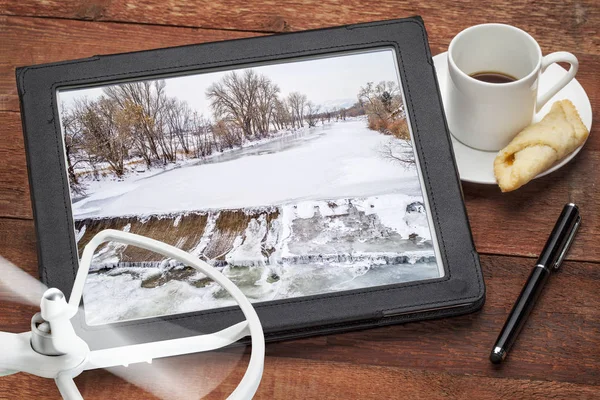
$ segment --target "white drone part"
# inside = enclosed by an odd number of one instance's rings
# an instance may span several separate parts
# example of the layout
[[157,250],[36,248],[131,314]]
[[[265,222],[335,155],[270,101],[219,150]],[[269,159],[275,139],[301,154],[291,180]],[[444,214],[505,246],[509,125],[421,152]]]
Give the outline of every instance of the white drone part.
[[[47,323],[36,326],[39,331],[47,334],[51,339],[52,351],[60,355],[68,353],[73,346],[81,346],[78,342],[83,341],[76,335],[70,320],[76,313],[78,307],[73,311],[66,301],[64,294],[59,289],[51,288],[44,293],[40,304],[41,312],[41,318]],[[32,330],[32,345],[36,351],[49,355],[42,350],[35,348],[33,340],[35,331]]]
[[[69,301],[65,301],[64,295],[58,289],[47,289],[41,300],[41,313],[36,314],[32,320],[32,331],[19,334],[0,332],[0,341],[3,355],[0,359],[0,375],[21,371],[48,378],[54,378],[64,400],[78,400],[82,398],[72,379],[83,371],[152,361],[152,359],[212,350],[232,344],[245,336],[250,335],[252,348],[247,370],[239,384],[228,399],[251,399],[255,393],[262,377],[265,351],[264,335],[258,316],[251,304],[238,287],[213,267],[182,250],[158,241],[130,233],[113,230],[104,230],[96,235],[85,247]],[[190,337],[91,351],[85,342],[76,336],[70,320],[77,312],[93,256],[98,246],[107,241],[114,241],[147,249],[179,261],[202,272],[229,292],[241,308],[246,320],[215,333]]]
[[38,306],[43,293],[48,289],[45,285],[28,274],[0,255],[0,289],[5,293],[7,292],[16,295],[14,296],[29,305]]

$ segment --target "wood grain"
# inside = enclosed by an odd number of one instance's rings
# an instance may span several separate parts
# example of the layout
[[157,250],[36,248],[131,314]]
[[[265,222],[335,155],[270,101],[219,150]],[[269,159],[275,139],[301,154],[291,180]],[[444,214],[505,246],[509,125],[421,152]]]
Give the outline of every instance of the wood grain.
[[26,0],[6,4],[4,13],[12,15],[68,18],[80,20],[131,22],[160,25],[270,32],[294,31],[420,15],[424,18],[432,44],[447,47],[450,39],[461,30],[471,25],[489,22],[507,23],[526,28],[538,39],[545,50],[559,44],[570,51],[600,54],[600,8],[595,0],[548,0],[541,4],[523,0],[504,2],[489,0],[478,1],[476,7],[462,2],[426,2],[413,0],[400,2],[389,0],[376,1],[346,0],[300,0],[280,2],[269,0],[260,0],[245,4],[235,0],[209,1],[149,0],[133,3],[121,1],[93,0],[48,0],[41,2]]
[[[443,372],[436,372],[400,367],[383,367],[340,362],[324,362],[313,360],[269,357],[265,366],[264,376],[255,399],[287,399],[291,400],[312,399],[458,399],[472,398],[477,399],[595,399],[599,394],[597,386],[562,382],[536,381],[517,379],[479,377]],[[153,399],[152,395],[104,371],[85,372],[75,380],[86,400],[100,399],[127,400],[134,398]],[[42,400],[58,399],[58,393],[52,381],[24,375],[1,378],[7,382],[7,398],[36,398]],[[184,388],[180,396],[171,398],[197,399],[202,389],[194,390],[203,375],[197,373],[197,368],[205,372],[207,368],[198,367],[201,361],[195,357],[179,358],[176,363],[170,362],[169,367],[187,373],[185,377],[178,376],[179,388]],[[222,399],[229,395],[241,378],[247,363],[247,356],[235,364],[229,375],[204,398],[209,399]],[[230,368],[232,361],[225,358],[210,359],[212,369]],[[159,378],[157,383],[167,387],[174,387],[173,381]],[[209,385],[217,383],[209,380]]]
[[[539,255],[549,234],[564,205],[568,202],[574,202],[579,205],[582,216],[581,230],[568,255],[569,259],[588,261],[600,261],[600,209],[598,201],[600,197],[600,175],[594,172],[600,165],[600,152],[584,148],[580,154],[568,165],[549,175],[531,182],[515,192],[501,193],[498,187],[463,183],[463,191],[477,250],[482,253],[491,254],[509,254],[535,257]],[[600,143],[600,132],[593,127],[589,143]]]
[[255,33],[210,30],[202,29],[109,23],[86,22],[70,20],[11,17],[0,16],[0,43],[2,43],[2,60],[11,60],[8,64],[0,63],[0,110],[19,111],[19,105],[14,71],[15,67],[81,58],[97,55],[145,50],[149,49],[239,38],[259,35]]
[[0,112],[0,152],[0,216],[5,217],[22,218],[31,219],[32,215],[24,143],[20,114],[16,112]]
[[[264,376],[256,398],[315,399],[361,398],[474,399],[519,398],[600,399],[600,267],[600,130],[599,116],[595,116],[591,136],[583,151],[566,167],[515,192],[502,195],[496,187],[467,184],[462,185],[475,241],[481,257],[487,291],[487,301],[481,312],[456,318],[423,322],[268,344]],[[544,52],[567,50],[575,53],[581,62],[578,78],[590,97],[593,111],[600,108],[600,8],[595,0],[498,1],[486,0],[479,2],[363,1],[299,0],[278,2],[259,0],[250,3],[237,0],[198,3],[190,1],[59,0],[0,0],[0,211],[0,253],[37,277],[37,259],[14,69],[19,66],[114,53],[253,36],[265,33],[309,29],[422,14],[426,24],[433,55],[445,50],[452,36],[469,25],[486,22],[504,22],[519,26],[538,39]],[[494,368],[487,360],[488,352],[562,205],[569,200],[580,204],[584,220],[579,236],[561,272],[552,278],[503,368]],[[152,368],[137,366],[145,380],[165,389],[177,382],[184,398],[225,398],[237,385],[247,365],[247,356],[232,350],[156,361]],[[76,380],[86,399],[150,399],[152,395],[109,373],[100,371],[82,373]],[[22,374],[0,378],[0,399],[56,399],[60,397],[52,381]],[[26,330],[36,307],[19,304],[16,296],[0,286],[0,297],[11,299],[0,303],[0,330],[18,332]],[[172,374],[165,377],[156,377],[157,365]]]
[[[0,41],[4,57],[11,60],[10,64],[0,63],[0,111],[20,111],[16,89],[14,70],[16,66],[21,66],[53,62],[63,60],[82,58],[100,54],[108,54],[141,50],[254,36],[259,34],[254,33],[231,31],[224,31],[166,26],[132,25],[110,23],[84,22],[73,20],[10,17],[0,16],[0,22],[4,29],[0,31]],[[600,95],[600,82],[596,78],[596,73],[600,68],[600,53],[586,53],[570,47],[569,51],[573,52],[580,60],[581,65],[577,77],[587,91],[595,105]],[[433,55],[446,50],[451,36],[446,41],[440,42],[428,24],[429,39]],[[561,41],[557,40],[544,48],[544,52],[564,50]],[[64,42],[69,42],[69,46],[63,46]],[[600,117],[596,116],[594,126]]]

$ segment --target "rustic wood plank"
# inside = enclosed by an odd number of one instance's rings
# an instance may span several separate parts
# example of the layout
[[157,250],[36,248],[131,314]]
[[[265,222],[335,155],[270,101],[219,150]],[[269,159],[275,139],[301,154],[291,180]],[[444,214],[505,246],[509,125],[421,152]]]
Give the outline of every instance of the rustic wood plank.
[[400,2],[388,0],[366,2],[358,0],[311,0],[274,2],[270,0],[253,1],[251,5],[234,0],[224,0],[216,2],[170,1],[150,0],[133,3],[125,1],[87,0],[47,0],[40,3],[32,0],[7,3],[4,13],[10,15],[67,18],[82,20],[131,22],[162,25],[272,32],[304,30],[354,23],[422,15],[427,25],[432,43],[446,47],[452,36],[470,25],[489,22],[507,23],[527,28],[547,51],[554,51],[559,44],[562,50],[600,54],[600,10],[595,0],[548,0],[541,4],[520,0],[508,3],[489,0],[478,1],[477,7],[461,2],[433,2],[411,1]]
[[87,57],[95,55],[136,51],[149,49],[239,38],[258,35],[253,33],[159,26],[73,21],[75,20],[29,18],[0,16],[0,43],[2,43],[2,62],[0,62],[0,110],[19,111],[19,105],[14,71],[15,67]]
[[[255,399],[372,399],[391,398],[428,399],[462,399],[466,398],[489,399],[543,398],[548,399],[593,399],[600,395],[600,388],[585,383],[577,385],[563,382],[476,377],[398,367],[384,367],[338,362],[269,357],[266,363],[263,378]],[[206,392],[206,387],[213,389],[203,398],[210,399],[223,399],[232,392],[241,378],[247,365],[247,356],[240,360],[236,357],[219,357],[185,356],[173,361],[154,361],[159,365],[164,365],[177,372],[177,382],[184,382],[176,386],[171,378],[159,377],[152,383],[173,390],[176,394],[170,393],[168,399],[196,399]],[[88,400],[109,398],[119,400],[137,398],[152,399],[157,398],[103,370],[85,372],[75,379],[83,395]],[[21,374],[2,378],[0,384],[6,381],[7,398],[19,398],[56,399],[58,394],[53,381]],[[220,369],[231,370],[229,375],[218,380],[213,378]],[[199,386],[201,382],[205,383],[204,387]],[[232,370],[232,362],[236,362]]]
[[[574,202],[579,205],[583,221],[577,237],[568,255],[569,259],[596,261],[600,260],[600,205],[598,201],[600,197],[600,175],[591,171],[596,171],[600,165],[600,152],[584,149],[573,161],[563,168],[545,177],[532,181],[515,192],[501,193],[497,186],[463,183],[463,191],[477,250],[482,253],[538,256],[542,249],[563,206],[568,202]],[[600,143],[600,130],[590,136],[590,143]]]
[[[423,14],[434,54],[444,50],[455,33],[468,26],[484,22],[506,22],[524,28],[540,41],[544,52],[567,50],[576,53],[581,63],[578,79],[591,97],[593,110],[600,105],[600,81],[596,80],[600,64],[600,10],[593,0],[548,0],[543,5],[520,0],[511,3],[486,0],[468,9],[460,2],[433,3],[380,1],[376,5],[354,0],[342,2],[305,0],[274,4],[260,0],[251,6],[232,0],[203,4],[150,0],[133,3],[116,0],[46,0],[42,2],[0,0],[0,13],[43,18],[0,17],[0,40],[3,56],[0,62],[0,112],[0,134],[0,252],[35,276],[37,268],[34,231],[31,215],[14,75],[14,66],[85,57],[94,55],[250,36],[255,33],[189,29],[193,27],[273,32],[314,28]],[[269,344],[264,378],[256,398],[459,398],[496,399],[502,394],[506,398],[600,398],[600,358],[596,349],[600,332],[598,263],[568,262],[552,280],[503,368],[495,369],[487,361],[488,350],[532,266],[533,258],[483,256],[482,261],[487,287],[487,302],[481,312],[461,317]],[[599,261],[599,195],[597,171],[600,164],[600,138],[596,116],[592,136],[584,151],[568,166],[511,194],[500,194],[497,188],[465,184],[464,191],[477,248],[483,253],[537,256],[558,212],[566,200],[580,203],[585,221],[569,259]],[[183,386],[196,391],[183,398],[194,398],[221,382],[223,373],[230,373],[207,397],[224,398],[239,383],[248,359],[230,351],[157,361],[184,375]],[[86,398],[151,398],[150,394],[106,372],[87,372],[76,379]],[[21,374],[0,379],[0,398],[59,398],[53,382]],[[28,320],[35,308],[11,302],[0,302],[0,329],[17,332],[28,329]],[[201,375],[207,383],[202,393],[194,384]],[[156,383],[168,388],[170,381],[164,378]],[[111,23],[107,21],[135,22],[149,25]]]
[[0,216],[22,218],[32,218],[32,212],[30,198],[28,176],[21,121],[19,113],[15,112],[0,112],[0,152]]
[[[19,111],[14,72],[15,67],[87,57],[94,55],[125,52],[238,38],[258,35],[253,33],[184,28],[165,26],[154,26],[74,21],[70,20],[12,17],[0,16],[0,40],[3,44],[3,54],[10,63],[0,62],[0,110]],[[580,60],[580,69],[577,77],[592,99],[593,106],[598,104],[600,93],[600,83],[596,78],[596,72],[600,67],[600,56],[594,53],[586,53],[570,48]],[[443,32],[436,33],[428,27],[432,53],[436,54],[446,50],[448,44],[440,42],[435,38],[443,37]],[[555,44],[543,49],[549,52],[565,49]],[[600,117],[596,116],[594,122],[595,126]]]
[[[600,329],[600,298],[596,295],[600,287],[600,270],[599,263],[567,262],[559,273],[552,278],[503,368],[498,371],[487,360],[491,346],[497,335],[534,262],[532,258],[516,257],[482,256],[482,262],[487,291],[487,301],[482,311],[461,317],[419,322],[335,335],[323,336],[269,344],[267,348],[268,360],[281,357],[329,362],[338,361],[351,364],[420,369],[438,373],[466,374],[483,377],[520,378],[600,385],[600,354],[596,351]],[[0,254],[19,265],[34,277],[37,273],[32,221],[0,219]],[[35,311],[34,307],[20,305],[12,301],[0,302],[0,329],[12,332],[20,332],[28,329],[30,316]],[[0,379],[0,389],[4,383]]]

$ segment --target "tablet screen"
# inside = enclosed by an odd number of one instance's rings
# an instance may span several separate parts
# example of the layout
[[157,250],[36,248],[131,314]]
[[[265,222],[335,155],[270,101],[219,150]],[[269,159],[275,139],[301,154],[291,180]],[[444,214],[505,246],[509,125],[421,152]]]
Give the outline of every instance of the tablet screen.
[[[214,71],[97,86],[60,89],[58,96],[78,252],[98,231],[111,228],[141,234],[176,246],[213,265],[234,282],[252,302],[279,300],[439,278],[444,275],[413,144],[395,51],[389,47]],[[97,250],[83,294],[87,324],[94,325],[218,308],[235,304],[226,291],[195,269],[141,249],[109,241]]]

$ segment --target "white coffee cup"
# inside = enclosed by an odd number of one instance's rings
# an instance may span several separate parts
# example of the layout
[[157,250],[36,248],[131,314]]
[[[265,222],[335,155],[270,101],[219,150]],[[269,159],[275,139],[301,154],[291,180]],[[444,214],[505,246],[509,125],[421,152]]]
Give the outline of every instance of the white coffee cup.
[[[483,24],[470,27],[461,32],[451,41],[448,52],[448,62],[449,80],[446,106],[446,114],[450,131],[456,139],[473,148],[489,151],[497,151],[505,147],[516,134],[531,123],[534,115],[561,89],[573,79],[578,69],[578,60],[573,54],[566,52],[555,52],[543,57],[540,47],[533,37],[521,29],[506,24]],[[540,76],[549,65],[558,62],[570,63],[570,70],[546,92],[538,96],[538,85]],[[478,80],[470,76],[482,72],[496,72],[515,77],[516,81],[505,83],[491,83]]]

